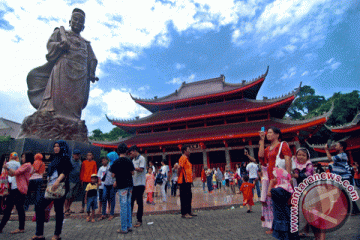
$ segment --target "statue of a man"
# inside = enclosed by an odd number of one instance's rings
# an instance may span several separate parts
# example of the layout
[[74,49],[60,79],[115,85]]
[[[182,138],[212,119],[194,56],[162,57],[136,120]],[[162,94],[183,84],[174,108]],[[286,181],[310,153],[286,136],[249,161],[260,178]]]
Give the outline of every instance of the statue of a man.
[[72,13],[71,19],[69,22],[71,30],[65,31],[64,27],[56,28],[47,43],[48,54],[46,56],[48,62],[44,65],[34,69],[29,73],[27,78],[29,99],[32,105],[39,111],[44,111],[52,114],[56,117],[60,117],[75,121],[80,121],[82,108],[83,110],[88,103],[90,81],[94,82],[99,79],[95,77],[95,72],[97,64],[97,60],[89,42],[82,38],[79,33],[84,30],[85,14],[81,9],[75,8]]

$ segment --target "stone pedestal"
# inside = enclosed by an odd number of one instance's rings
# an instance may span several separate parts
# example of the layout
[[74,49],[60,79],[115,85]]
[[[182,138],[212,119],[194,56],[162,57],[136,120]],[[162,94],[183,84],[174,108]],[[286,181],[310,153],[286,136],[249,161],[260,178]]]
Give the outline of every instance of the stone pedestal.
[[19,134],[18,139],[25,138],[42,139],[59,140],[72,140],[74,141],[88,143],[88,136],[87,138],[88,131],[84,121],[78,121],[65,118],[61,117],[55,117],[52,113],[44,111],[38,111],[33,114],[25,118],[21,126],[21,130]]

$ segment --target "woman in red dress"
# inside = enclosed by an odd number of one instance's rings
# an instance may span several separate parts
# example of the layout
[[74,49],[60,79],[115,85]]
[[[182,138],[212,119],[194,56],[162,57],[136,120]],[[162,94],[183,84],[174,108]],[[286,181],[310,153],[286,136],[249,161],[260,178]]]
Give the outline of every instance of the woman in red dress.
[[[268,181],[274,179],[273,171],[275,166],[277,154],[278,154],[281,144],[281,130],[275,127],[270,127],[266,133],[263,131],[260,132],[259,151],[258,155],[260,163],[267,168],[268,177]],[[280,156],[281,159],[285,159],[285,167],[290,174],[291,170],[291,158],[292,154],[290,149],[287,143],[283,142],[281,149]],[[263,206],[268,210],[266,216],[271,221],[273,217],[272,207],[265,206],[271,201],[270,196],[266,196],[266,200],[262,201]],[[267,139],[270,143],[270,147],[269,145],[265,150],[265,134]],[[269,234],[273,234],[273,228],[265,233]],[[269,184],[264,184],[263,187],[269,187]],[[268,192],[268,189],[264,189],[266,190],[262,192]]]

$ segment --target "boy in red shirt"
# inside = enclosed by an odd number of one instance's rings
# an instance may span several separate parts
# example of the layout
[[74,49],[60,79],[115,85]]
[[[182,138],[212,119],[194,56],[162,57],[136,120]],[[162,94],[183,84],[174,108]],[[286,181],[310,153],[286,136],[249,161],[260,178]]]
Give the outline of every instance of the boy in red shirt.
[[80,180],[82,184],[83,192],[82,211],[81,209],[80,213],[84,213],[85,201],[85,188],[90,182],[91,184],[91,175],[93,174],[97,174],[97,165],[93,155],[91,152],[88,152],[86,158],[87,159],[83,161],[82,164],[80,172]]
[[255,185],[251,183],[247,182],[249,181],[249,178],[246,174],[243,178],[243,182],[240,188],[240,192],[244,193],[243,194],[243,205],[247,207],[247,213],[250,213],[253,205],[254,205],[253,198],[253,190],[255,187]]

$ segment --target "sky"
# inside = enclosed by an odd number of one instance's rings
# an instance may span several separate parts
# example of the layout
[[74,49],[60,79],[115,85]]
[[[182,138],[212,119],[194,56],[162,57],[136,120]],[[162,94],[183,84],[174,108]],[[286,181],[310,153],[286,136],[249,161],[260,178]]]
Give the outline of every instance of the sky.
[[243,80],[249,81],[263,74],[269,65],[269,72],[258,94],[257,99],[277,97],[287,94],[302,84],[312,86],[318,95],[330,97],[336,92],[346,93],[360,89],[360,6],[357,0],[334,1],[330,0],[247,0],[243,1],[225,0],[217,1],[195,0],[134,0],[130,1],[70,0],[43,1],[27,0],[12,1],[8,0],[0,0],[0,43],[1,60],[0,117],[21,123],[25,117],[35,112],[28,99],[26,78],[29,71],[46,63],[46,44],[55,27],[63,26],[68,29],[72,10],[76,7],[86,11],[85,30],[80,34],[90,42],[98,60],[96,74],[100,80],[91,86],[88,106],[83,110],[81,119],[85,121],[90,133],[96,128],[108,133],[114,126],[107,121],[105,114],[112,119],[130,119],[147,116],[151,113],[134,102],[129,95],[141,98],[163,97],[176,91],[184,81],[188,83],[218,77],[223,74],[227,83],[239,83]]

